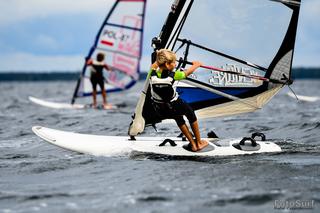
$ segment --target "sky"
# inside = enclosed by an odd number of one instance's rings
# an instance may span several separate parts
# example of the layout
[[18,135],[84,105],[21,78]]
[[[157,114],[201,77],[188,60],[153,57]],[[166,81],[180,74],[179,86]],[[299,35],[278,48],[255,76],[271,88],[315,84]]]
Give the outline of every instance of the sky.
[[[83,65],[84,59],[93,43],[97,32],[108,11],[113,4],[114,0],[10,0],[0,0],[0,72],[9,71],[26,71],[30,72],[57,71],[80,71]],[[320,67],[320,0],[302,0],[293,66],[296,67]],[[169,11],[172,0],[148,0],[147,4],[145,26],[145,31],[143,43],[143,55],[141,65],[141,70],[146,70],[149,65],[150,59],[150,54],[152,50],[150,44],[153,37],[158,35],[160,30]],[[217,20],[217,13],[209,13],[205,20]],[[220,38],[219,44],[232,44],[231,40]],[[222,23],[211,21],[218,25]],[[237,0],[224,0],[234,2]],[[235,12],[237,8],[233,8]],[[200,21],[201,24],[205,23]]]

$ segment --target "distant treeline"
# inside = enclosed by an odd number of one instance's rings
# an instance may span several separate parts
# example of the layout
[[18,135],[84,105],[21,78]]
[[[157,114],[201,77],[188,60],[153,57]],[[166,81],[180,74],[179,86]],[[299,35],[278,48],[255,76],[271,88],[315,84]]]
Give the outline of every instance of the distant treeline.
[[35,73],[15,72],[11,73],[7,72],[3,73],[0,72],[0,81],[73,81],[79,78],[79,73],[69,72],[70,73],[64,72],[57,72],[39,73]]
[[[79,77],[79,73],[73,72],[51,72],[41,73],[29,72],[31,73],[23,72],[0,72],[0,81],[74,81],[78,79]],[[320,68],[294,68],[293,71],[293,79],[320,79]],[[146,72],[142,72],[140,76],[140,80],[144,80],[146,78],[147,74]]]
[[320,77],[320,67],[318,68],[293,68],[292,73],[293,79],[319,79]]

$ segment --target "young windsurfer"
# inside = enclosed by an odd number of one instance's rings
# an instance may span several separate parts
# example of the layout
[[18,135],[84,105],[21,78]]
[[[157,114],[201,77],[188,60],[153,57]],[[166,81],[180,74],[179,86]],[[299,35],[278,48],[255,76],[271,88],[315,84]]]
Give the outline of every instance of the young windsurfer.
[[[161,119],[174,119],[182,132],[190,142],[190,147],[192,151],[198,151],[202,149],[208,145],[208,142],[204,140],[201,140],[197,119],[193,110],[189,105],[179,98],[177,93],[173,84],[175,80],[180,80],[184,79],[189,75],[193,73],[197,68],[201,66],[201,62],[194,61],[192,66],[186,70],[182,71],[173,71],[176,65],[176,57],[175,53],[166,49],[162,49],[157,52],[156,61],[155,63],[151,65],[151,69],[148,75],[150,82],[151,92],[151,96],[153,103],[155,109]],[[195,141],[192,135],[187,126],[183,117],[185,114],[191,126],[191,128],[195,137]]]
[[96,60],[90,59],[87,61],[87,65],[91,67],[91,71],[90,80],[92,84],[93,90],[92,97],[93,95],[93,107],[96,108],[97,106],[97,102],[96,98],[97,92],[97,84],[99,85],[102,93],[103,101],[103,107],[106,108],[110,107],[112,105],[108,104],[107,103],[106,96],[106,92],[104,87],[104,83],[103,70],[105,69],[109,71],[111,71],[110,67],[106,64],[104,62],[105,55],[102,53],[98,53],[96,57]]

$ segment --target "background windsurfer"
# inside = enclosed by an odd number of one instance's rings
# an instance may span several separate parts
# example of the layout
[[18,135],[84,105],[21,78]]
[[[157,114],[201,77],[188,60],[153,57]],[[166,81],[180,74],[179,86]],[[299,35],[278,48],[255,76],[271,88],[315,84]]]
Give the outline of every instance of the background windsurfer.
[[[202,62],[194,61],[192,66],[188,69],[183,71],[173,71],[176,66],[176,57],[175,53],[166,49],[162,49],[157,52],[156,59],[155,63],[151,65],[151,69],[148,75],[148,79],[150,79],[151,95],[153,106],[158,115],[162,119],[174,119],[182,132],[190,142],[190,150],[194,151],[198,151],[202,149],[208,145],[208,142],[205,140],[201,140],[199,128],[196,115],[191,107],[181,99],[179,98],[177,93],[173,84],[175,80],[180,80],[184,79],[202,65]],[[194,140],[192,135],[189,129],[184,120],[183,115],[185,115],[189,121],[196,140]]]
[[106,108],[110,107],[112,105],[108,104],[107,103],[106,96],[106,92],[104,87],[104,83],[103,70],[106,69],[107,71],[111,71],[110,67],[105,63],[104,62],[105,55],[102,53],[98,53],[96,57],[96,60],[90,59],[87,61],[87,65],[90,66],[91,69],[90,80],[92,84],[93,92],[92,91],[93,103],[93,107],[96,108],[97,106],[97,102],[96,98],[97,92],[97,83],[100,87],[103,99],[103,107]]

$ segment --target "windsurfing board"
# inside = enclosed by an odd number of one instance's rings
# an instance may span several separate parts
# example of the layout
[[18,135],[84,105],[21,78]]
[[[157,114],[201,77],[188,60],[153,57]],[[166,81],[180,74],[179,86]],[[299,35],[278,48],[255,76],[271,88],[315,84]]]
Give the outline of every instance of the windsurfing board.
[[[29,100],[34,103],[45,107],[57,109],[79,109],[94,108],[90,105],[80,104],[75,104],[63,103],[55,102],[44,100],[30,96],[29,95]],[[115,105],[110,105],[106,107],[97,107],[99,108],[108,110],[112,109],[116,109],[119,108]]]
[[299,101],[310,102],[314,102],[320,100],[320,97],[314,96],[309,96],[299,95],[295,95],[291,92],[288,92],[287,94],[288,96],[296,99],[297,97]]
[[[44,140],[52,144],[71,151],[98,156],[108,156],[121,155],[126,153],[130,153],[134,151],[138,152],[174,156],[222,156],[241,155],[259,153],[278,152],[282,151],[279,145],[269,141],[256,141],[257,145],[254,147],[250,148],[251,144],[245,146],[249,147],[247,151],[239,149],[239,143],[243,138],[226,139],[208,138],[209,145],[201,151],[197,152],[188,151],[187,144],[189,143],[178,137],[135,137],[136,140],[132,140],[127,136],[108,136],[84,134],[64,131],[38,126],[35,126],[31,128],[35,134]],[[163,144],[166,139],[174,142],[173,146],[169,143]]]

